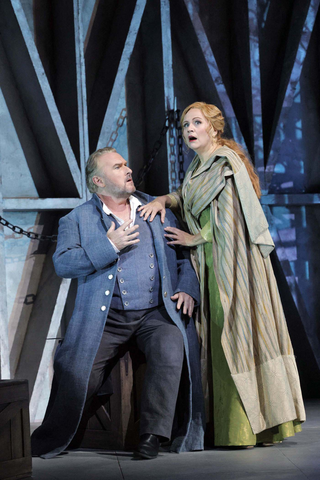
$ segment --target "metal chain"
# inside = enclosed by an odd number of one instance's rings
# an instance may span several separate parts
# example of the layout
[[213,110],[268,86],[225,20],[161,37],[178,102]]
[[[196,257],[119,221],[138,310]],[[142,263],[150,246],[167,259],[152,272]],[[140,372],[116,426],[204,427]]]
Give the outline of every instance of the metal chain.
[[169,155],[170,175],[171,185],[175,190],[176,186],[177,177],[176,172],[176,147],[175,124],[175,114],[174,110],[171,110],[167,113],[169,113],[168,117],[169,123]]
[[145,176],[149,171],[153,162],[158,154],[163,142],[165,136],[169,128],[169,111],[166,115],[165,120],[158,139],[155,143],[149,159],[145,165],[143,166],[139,172],[137,182],[136,180],[135,184],[138,188],[144,179]]
[[183,141],[181,131],[181,127],[179,126],[180,112],[179,110],[169,110],[166,114],[164,123],[158,139],[155,143],[148,161],[141,169],[138,175],[138,179],[135,183],[138,188],[143,181],[144,178],[149,171],[153,162],[158,154],[164,140],[165,134],[169,131],[170,139],[169,137],[170,155],[170,177],[173,184],[176,184],[175,156],[175,146],[174,123],[178,132],[178,151],[179,173],[179,179],[181,183],[184,177],[183,161],[184,163],[183,152]]
[[118,136],[119,130],[122,127],[127,116],[126,113],[126,108],[123,108],[118,118],[117,122],[116,126],[117,124],[116,130],[114,130],[111,134],[111,135],[107,144],[107,147],[113,147],[114,143],[116,140]]
[[182,128],[180,124],[180,111],[178,108],[176,111],[176,116],[175,120],[176,124],[176,130],[178,133],[177,137],[178,145],[178,155],[179,173],[178,171],[180,185],[183,181],[185,176],[184,165],[183,143],[182,130]]
[[33,232],[28,231],[30,232],[24,230],[20,227],[12,224],[6,220],[1,216],[0,217],[0,224],[1,224],[10,229],[15,233],[26,236],[32,240],[44,241],[49,240],[53,242],[57,242],[57,235],[44,235]]

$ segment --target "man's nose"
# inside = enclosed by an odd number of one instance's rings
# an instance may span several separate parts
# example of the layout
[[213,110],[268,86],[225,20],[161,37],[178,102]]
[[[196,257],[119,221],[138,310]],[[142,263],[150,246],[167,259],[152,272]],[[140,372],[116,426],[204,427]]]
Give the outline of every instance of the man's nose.
[[127,166],[128,173],[132,174],[132,169],[131,168]]

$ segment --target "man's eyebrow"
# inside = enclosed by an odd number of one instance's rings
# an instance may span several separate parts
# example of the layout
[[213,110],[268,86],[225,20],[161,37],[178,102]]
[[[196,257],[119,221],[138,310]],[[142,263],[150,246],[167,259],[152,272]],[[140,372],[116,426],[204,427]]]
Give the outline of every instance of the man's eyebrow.
[[121,162],[114,164],[113,167],[120,166],[124,165],[122,164],[127,165],[127,162],[122,163],[124,162]]

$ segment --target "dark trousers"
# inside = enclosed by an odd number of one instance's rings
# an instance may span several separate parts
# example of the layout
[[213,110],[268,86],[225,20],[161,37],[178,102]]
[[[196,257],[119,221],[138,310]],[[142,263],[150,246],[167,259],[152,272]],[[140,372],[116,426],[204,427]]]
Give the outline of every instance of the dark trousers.
[[167,314],[165,307],[161,306],[152,309],[135,311],[130,311],[110,309],[100,345],[95,359],[89,381],[87,397],[87,406],[94,394],[98,392],[105,379],[105,373],[112,360],[117,354],[120,346],[127,342],[134,336],[138,347],[145,355],[147,364],[141,400],[140,435],[147,433],[155,434],[170,439],[179,386],[184,354],[183,335]]

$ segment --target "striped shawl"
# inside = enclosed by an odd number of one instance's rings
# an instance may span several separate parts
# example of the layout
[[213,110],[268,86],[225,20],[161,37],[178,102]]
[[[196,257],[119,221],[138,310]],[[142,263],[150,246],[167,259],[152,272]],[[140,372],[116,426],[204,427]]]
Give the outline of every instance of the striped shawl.
[[[297,369],[278,290],[269,255],[274,247],[268,228],[268,224],[253,188],[245,166],[236,153],[228,147],[220,147],[208,161],[201,165],[197,155],[191,163],[182,186],[177,192],[171,195],[180,205],[183,216],[192,234],[197,234],[201,230],[199,219],[201,212],[210,205],[210,220],[213,236],[213,264],[224,314],[224,325],[221,342],[230,371],[254,433],[258,433],[266,429],[291,420],[305,421],[305,414]],[[201,320],[198,326],[198,331],[202,345],[202,360],[204,375],[206,375],[207,349],[207,321],[209,317],[205,271],[204,247],[201,245],[196,248],[196,262],[201,288]]]

